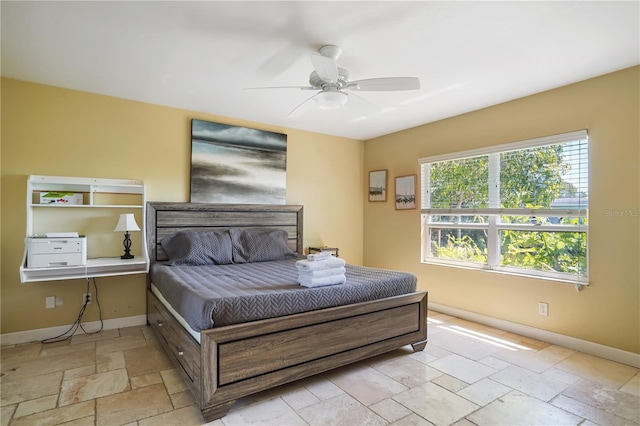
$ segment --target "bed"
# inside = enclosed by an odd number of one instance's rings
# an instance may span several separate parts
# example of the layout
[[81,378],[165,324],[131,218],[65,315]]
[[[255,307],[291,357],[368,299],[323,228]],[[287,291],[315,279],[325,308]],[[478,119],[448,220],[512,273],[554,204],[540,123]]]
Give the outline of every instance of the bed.
[[[187,319],[171,306],[151,278],[155,272],[163,269],[168,257],[160,241],[179,230],[217,231],[265,228],[286,231],[286,245],[299,256],[303,255],[303,207],[298,205],[256,205],[148,202],[146,217],[146,237],[151,266],[148,287],[148,322],[158,337],[160,343],[194,395],[207,422],[224,417],[237,399],[258,392],[399,348],[411,344],[415,352],[424,349],[427,342],[426,314],[427,292],[412,291],[397,295],[378,297],[369,300],[284,314],[266,319],[249,318],[239,323],[216,322],[211,328],[192,327]],[[261,267],[287,268],[274,262],[264,262]]]

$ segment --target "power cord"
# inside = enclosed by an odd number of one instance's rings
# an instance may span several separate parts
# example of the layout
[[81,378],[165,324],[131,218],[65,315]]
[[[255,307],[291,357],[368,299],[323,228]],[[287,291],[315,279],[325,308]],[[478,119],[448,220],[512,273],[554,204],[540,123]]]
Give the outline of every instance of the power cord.
[[[86,334],[90,335],[99,333],[103,330],[104,326],[98,294],[98,289],[95,277],[92,277],[95,290],[95,300],[97,304],[99,313],[100,327],[96,332],[87,332],[84,328],[81,322],[86,309],[89,302],[89,298],[85,297],[84,302],[75,321],[67,331],[57,336],[42,340],[41,343],[45,344],[65,341],[71,338],[79,328]],[[90,293],[90,280],[87,276],[87,284],[86,293]]]

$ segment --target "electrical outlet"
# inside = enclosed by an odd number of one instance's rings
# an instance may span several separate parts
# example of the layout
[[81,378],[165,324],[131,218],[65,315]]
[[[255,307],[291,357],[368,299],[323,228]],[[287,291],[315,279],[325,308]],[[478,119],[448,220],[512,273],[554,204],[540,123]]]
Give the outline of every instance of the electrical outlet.
[[83,293],[83,297],[82,302],[84,304],[86,300],[87,305],[92,303],[92,294],[90,293]]
[[56,297],[54,296],[47,296],[45,300],[45,305],[46,309],[50,309],[55,308],[56,304]]
[[548,316],[549,310],[548,303],[543,302],[539,302],[539,315],[544,316]]

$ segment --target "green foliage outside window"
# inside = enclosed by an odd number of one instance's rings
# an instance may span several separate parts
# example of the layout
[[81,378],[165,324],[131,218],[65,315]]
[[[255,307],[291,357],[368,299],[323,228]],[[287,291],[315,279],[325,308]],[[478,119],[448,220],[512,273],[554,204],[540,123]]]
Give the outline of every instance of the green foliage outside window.
[[431,208],[452,208],[469,207],[484,208],[489,207],[488,183],[488,156],[448,161],[433,164],[431,168]]
[[[585,194],[579,194],[574,186],[563,178],[571,167],[563,155],[563,145],[551,145],[508,152],[500,154],[499,197],[500,208],[548,208],[553,201],[561,197],[579,197]],[[500,246],[500,265],[581,275],[586,274],[586,234],[582,232],[540,232],[529,230],[503,230],[499,232]],[[489,200],[489,156],[476,157],[433,163],[430,168],[431,190],[430,199],[432,208],[491,208]],[[487,264],[487,231],[456,229],[455,225],[448,229],[433,229],[430,241],[433,256],[440,258]],[[502,216],[501,223],[526,223],[535,225],[550,224],[550,218]],[[438,221],[458,223],[465,222],[485,222],[485,216],[445,216]],[[586,219],[570,218],[554,218],[554,224],[578,225],[580,220],[586,224]]]
[[532,148],[516,151],[501,155],[500,168],[500,193],[501,207],[512,208],[523,208],[532,206],[539,207],[548,207],[552,201],[559,197],[564,182],[563,177],[570,168],[569,163],[564,160],[562,153],[562,145],[553,145],[544,147]]

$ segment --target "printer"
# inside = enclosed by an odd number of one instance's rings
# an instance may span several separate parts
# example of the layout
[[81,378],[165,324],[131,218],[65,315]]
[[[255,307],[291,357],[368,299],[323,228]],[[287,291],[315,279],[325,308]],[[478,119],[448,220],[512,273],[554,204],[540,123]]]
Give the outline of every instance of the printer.
[[39,268],[69,266],[81,266],[86,265],[87,257],[86,240],[86,236],[56,238],[48,237],[31,237],[27,238],[27,268]]

